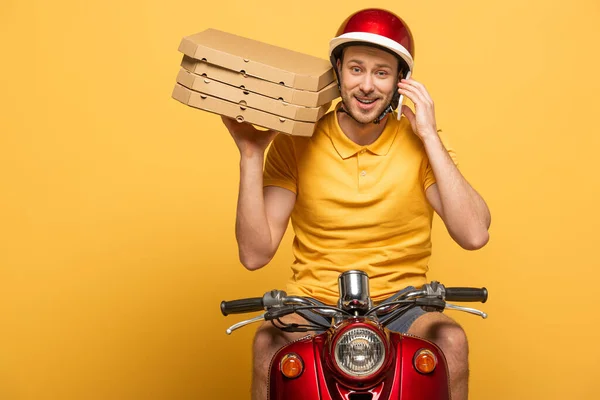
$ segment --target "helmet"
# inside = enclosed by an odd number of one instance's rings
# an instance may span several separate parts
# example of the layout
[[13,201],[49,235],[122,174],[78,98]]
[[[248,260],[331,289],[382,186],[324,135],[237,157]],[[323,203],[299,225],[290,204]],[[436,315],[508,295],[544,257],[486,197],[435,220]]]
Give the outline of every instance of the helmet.
[[[413,59],[415,54],[413,37],[406,23],[398,16],[388,11],[380,9],[367,9],[354,13],[343,22],[336,35],[330,42],[329,53],[331,63],[338,78],[338,86],[340,78],[337,68],[337,61],[341,56],[344,48],[351,45],[364,45],[376,47],[395,55],[399,61],[399,66],[404,78],[408,78],[412,72],[414,63]],[[396,91],[389,106],[372,122],[377,124],[390,112],[397,108],[401,101],[400,96]],[[346,112],[345,107],[342,100],[342,107],[338,111]]]
[[398,16],[388,11],[380,9],[366,9],[355,13],[345,20],[340,27],[336,35],[330,42],[330,60],[334,68],[343,48],[351,44],[357,44],[370,45],[381,48],[395,55],[400,61],[406,72],[412,71],[414,62],[414,43],[412,35],[406,23]]

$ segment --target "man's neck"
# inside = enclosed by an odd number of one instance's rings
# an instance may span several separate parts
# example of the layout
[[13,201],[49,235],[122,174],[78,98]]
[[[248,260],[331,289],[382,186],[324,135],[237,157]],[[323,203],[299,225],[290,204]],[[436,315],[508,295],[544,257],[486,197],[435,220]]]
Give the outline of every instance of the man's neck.
[[344,112],[337,112],[336,115],[342,132],[351,140],[355,143],[363,146],[371,144],[377,140],[385,128],[389,114],[384,117],[379,124],[370,123],[366,124],[362,124],[353,119],[351,116]]

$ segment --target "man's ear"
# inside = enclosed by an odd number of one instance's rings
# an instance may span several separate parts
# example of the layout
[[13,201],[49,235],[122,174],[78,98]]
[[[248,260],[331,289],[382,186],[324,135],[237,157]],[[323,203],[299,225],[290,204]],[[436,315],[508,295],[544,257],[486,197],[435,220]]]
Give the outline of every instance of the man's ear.
[[336,65],[338,72],[338,74],[341,74],[341,62],[339,58],[336,61]]

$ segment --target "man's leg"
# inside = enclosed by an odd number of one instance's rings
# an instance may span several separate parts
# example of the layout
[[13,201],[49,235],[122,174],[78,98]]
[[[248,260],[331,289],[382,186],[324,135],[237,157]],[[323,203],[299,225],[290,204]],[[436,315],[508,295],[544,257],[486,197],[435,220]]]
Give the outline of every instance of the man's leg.
[[[309,333],[292,333],[284,332],[272,325],[271,322],[264,322],[258,329],[254,339],[253,348],[253,369],[252,386],[251,391],[253,400],[266,400],[267,396],[267,383],[270,363],[272,358],[279,349],[288,343],[296,339],[307,335]],[[287,323],[307,323],[304,319],[296,315],[290,315],[281,319]]]
[[429,312],[418,317],[412,324],[407,333],[421,337],[434,343],[440,347],[444,354],[447,360],[450,378],[450,384],[451,396],[453,400],[466,400],[468,396],[468,379],[469,375],[468,362],[468,345],[466,335],[463,329],[454,321],[449,317],[442,313],[434,312]]

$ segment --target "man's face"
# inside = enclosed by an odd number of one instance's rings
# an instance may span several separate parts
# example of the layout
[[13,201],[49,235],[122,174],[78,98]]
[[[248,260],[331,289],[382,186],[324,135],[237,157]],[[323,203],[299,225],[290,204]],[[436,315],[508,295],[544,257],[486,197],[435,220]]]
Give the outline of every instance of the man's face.
[[390,103],[397,89],[396,83],[398,76],[398,62],[396,57],[383,50],[367,46],[350,46],[345,49],[342,57],[343,61],[338,60],[337,65],[341,80],[341,94],[347,112],[358,121],[365,124],[374,121],[385,109]]

